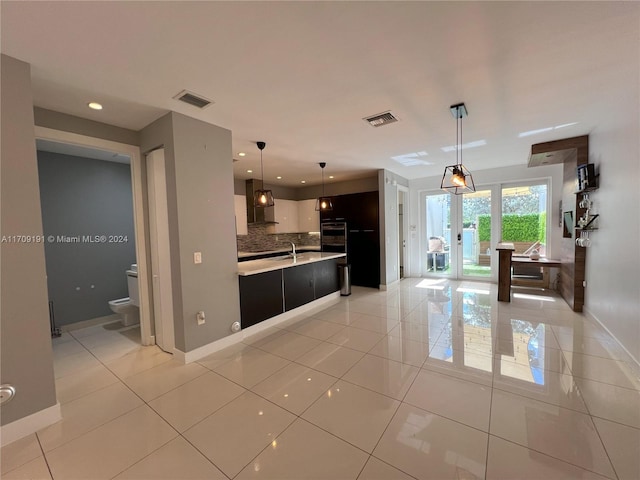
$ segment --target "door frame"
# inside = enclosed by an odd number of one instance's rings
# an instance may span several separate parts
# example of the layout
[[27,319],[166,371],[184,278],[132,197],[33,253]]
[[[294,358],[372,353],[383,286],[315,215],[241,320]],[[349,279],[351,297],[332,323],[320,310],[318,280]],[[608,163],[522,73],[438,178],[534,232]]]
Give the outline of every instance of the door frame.
[[149,235],[145,220],[144,200],[145,192],[144,183],[146,179],[144,175],[141,154],[138,146],[54,129],[36,125],[34,130],[36,139],[48,140],[56,142],[104,150],[129,156],[131,160],[130,166],[131,170],[134,224],[136,259],[138,267],[138,278],[140,301],[140,317],[141,339],[142,345],[154,345],[156,340],[153,334],[152,311],[149,284],[149,270],[147,246]]
[[[400,198],[403,194],[403,212],[402,210],[403,220],[402,225],[398,225],[398,279],[407,278],[411,276],[410,255],[409,256],[410,249],[409,224],[409,188],[402,185],[397,185],[397,203],[400,204]],[[407,247],[403,247],[400,242],[400,231],[402,228],[402,237]],[[400,277],[400,265],[403,265],[403,277]]]

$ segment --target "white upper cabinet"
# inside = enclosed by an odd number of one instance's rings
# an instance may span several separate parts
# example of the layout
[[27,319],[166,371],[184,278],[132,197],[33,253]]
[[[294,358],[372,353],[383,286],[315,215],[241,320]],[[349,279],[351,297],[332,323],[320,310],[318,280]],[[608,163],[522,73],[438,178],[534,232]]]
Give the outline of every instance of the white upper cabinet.
[[274,221],[278,223],[270,227],[270,233],[296,233],[300,231],[298,225],[298,202],[292,200],[276,199],[274,207],[265,208],[265,219],[268,221]]
[[320,219],[319,212],[315,210],[316,204],[316,199],[297,201],[298,215],[298,224],[299,232],[320,232]]
[[247,214],[246,197],[243,195],[234,195],[234,207],[236,223],[236,229],[237,235],[248,235]]

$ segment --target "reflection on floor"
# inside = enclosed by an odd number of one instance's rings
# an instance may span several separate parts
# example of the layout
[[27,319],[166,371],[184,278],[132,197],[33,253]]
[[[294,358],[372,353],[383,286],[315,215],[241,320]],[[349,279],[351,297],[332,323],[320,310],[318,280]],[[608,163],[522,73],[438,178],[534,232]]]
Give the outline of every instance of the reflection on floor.
[[56,383],[64,420],[2,449],[2,478],[125,479],[265,478],[270,479],[546,479],[585,478],[640,479],[640,384],[637,368],[602,328],[570,310],[561,298],[548,291],[514,289],[512,303],[498,303],[495,284],[405,278],[394,290],[380,291],[353,287],[353,295],[322,311],[309,313],[190,365],[182,365],[155,347],[142,347],[130,339],[140,332],[99,326],[77,331],[54,340]]

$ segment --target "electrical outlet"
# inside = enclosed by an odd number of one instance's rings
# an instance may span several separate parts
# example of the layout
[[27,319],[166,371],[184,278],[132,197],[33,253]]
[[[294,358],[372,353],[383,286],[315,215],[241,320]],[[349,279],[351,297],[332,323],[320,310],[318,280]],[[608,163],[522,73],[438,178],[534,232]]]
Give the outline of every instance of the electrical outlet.
[[198,311],[196,315],[197,323],[198,325],[202,325],[205,324],[205,315],[204,311]]

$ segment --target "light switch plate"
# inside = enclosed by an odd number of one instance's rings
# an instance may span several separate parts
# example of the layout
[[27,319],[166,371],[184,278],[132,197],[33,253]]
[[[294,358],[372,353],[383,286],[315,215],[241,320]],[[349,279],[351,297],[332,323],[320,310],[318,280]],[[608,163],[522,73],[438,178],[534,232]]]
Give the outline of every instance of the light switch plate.
[[202,262],[202,253],[200,252],[194,252],[194,264],[201,264]]

